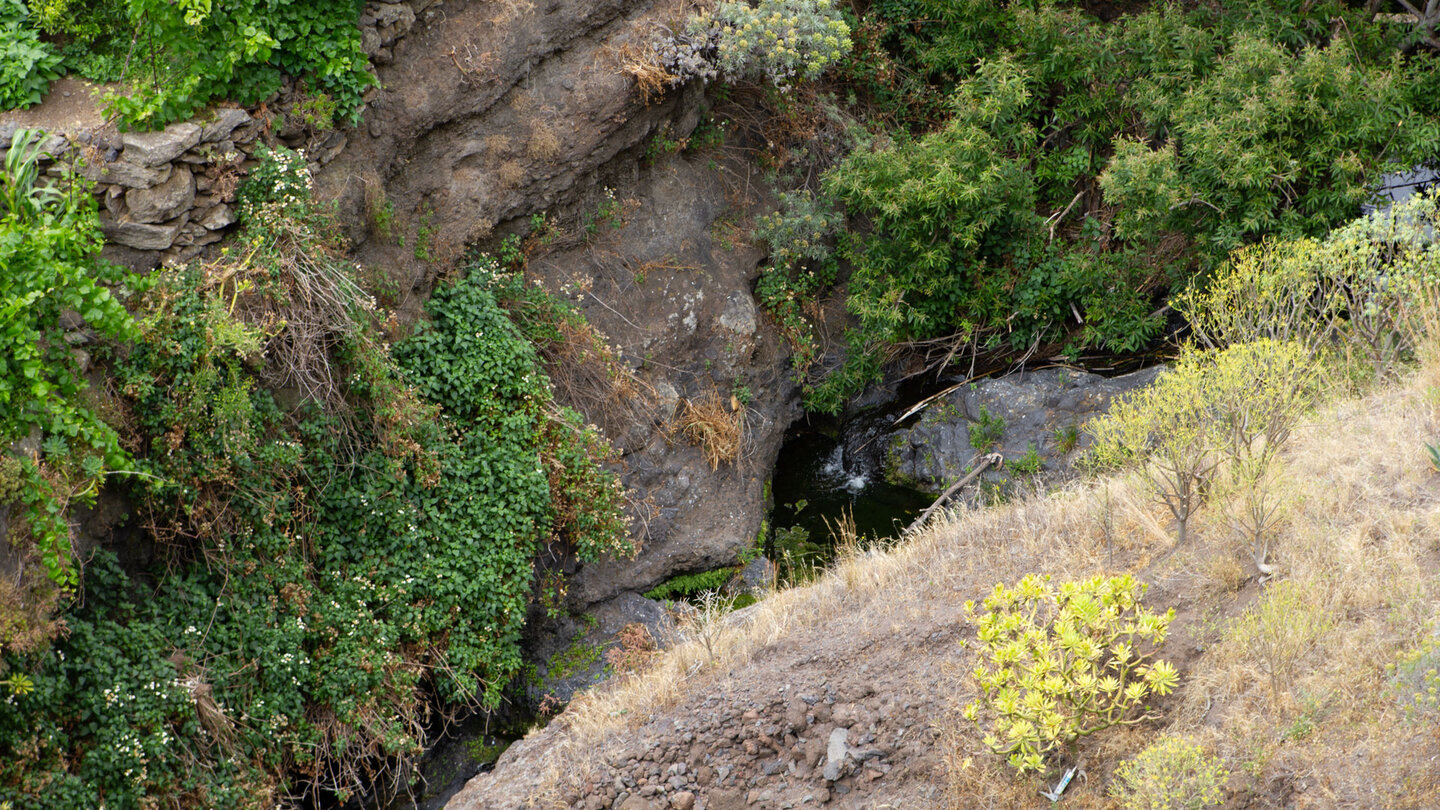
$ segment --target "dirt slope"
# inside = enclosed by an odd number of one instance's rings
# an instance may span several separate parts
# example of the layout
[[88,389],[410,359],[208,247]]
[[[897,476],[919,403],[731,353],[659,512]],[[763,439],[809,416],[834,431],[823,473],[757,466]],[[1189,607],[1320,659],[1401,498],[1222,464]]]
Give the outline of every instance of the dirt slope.
[[1132,478],[1097,482],[1051,496],[959,515],[884,554],[853,554],[818,584],[777,593],[719,629],[692,629],[646,673],[581,696],[552,724],[509,749],[494,772],[477,777],[447,805],[457,810],[545,807],[650,809],[1044,807],[1038,778],[1016,779],[981,746],[977,729],[958,720],[952,709],[968,697],[961,604],[1031,570],[1073,579],[1099,572],[1131,571],[1150,585],[1146,602],[1178,613],[1162,655],[1181,670],[1181,689],[1159,703],[1160,720],[1096,734],[1081,745],[1075,762],[1082,770],[1063,800],[1071,808],[1117,807],[1109,792],[1116,766],[1165,734],[1197,741],[1224,765],[1226,808],[1433,807],[1440,784],[1440,712],[1406,708],[1410,683],[1386,668],[1436,634],[1440,608],[1440,477],[1427,463],[1415,437],[1440,433],[1436,386],[1416,383],[1327,407],[1299,432],[1287,451],[1289,518],[1274,538],[1280,580],[1302,587],[1308,598],[1273,631],[1320,628],[1312,644],[1298,646],[1278,695],[1272,692],[1262,649],[1239,639],[1236,623],[1268,597],[1222,519],[1222,498],[1200,513],[1192,545],[1174,550],[1167,521]]

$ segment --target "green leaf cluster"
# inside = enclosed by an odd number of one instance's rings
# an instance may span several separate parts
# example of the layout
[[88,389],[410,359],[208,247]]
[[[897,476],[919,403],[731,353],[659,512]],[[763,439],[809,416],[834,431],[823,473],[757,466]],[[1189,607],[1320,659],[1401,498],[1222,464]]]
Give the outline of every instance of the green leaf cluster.
[[[70,530],[64,514],[68,506],[91,502],[106,472],[124,468],[127,459],[116,432],[99,418],[85,392],[88,387],[62,324],[62,314],[71,313],[96,334],[122,340],[136,334],[131,317],[111,290],[129,279],[127,274],[94,258],[102,242],[93,198],[85,190],[83,181],[72,176],[67,186],[46,185],[40,180],[38,166],[44,136],[24,129],[14,133],[0,176],[0,291],[0,442],[19,455],[23,516],[31,542],[52,582],[67,589],[78,584],[78,571],[70,549]],[[14,442],[29,438],[38,440],[38,451],[20,452]]]
[[822,292],[834,284],[838,270],[838,262],[833,247],[834,238],[844,225],[843,217],[822,199],[818,199],[809,191],[781,193],[777,210],[759,218],[753,236],[767,244],[770,254],[755,288],[757,299],[773,318],[792,349],[792,364],[798,374],[803,375],[817,358],[819,347],[805,314],[806,308],[814,306]]
[[1159,716],[1148,701],[1170,693],[1178,683],[1178,673],[1168,661],[1150,659],[1164,641],[1175,611],[1158,614],[1140,604],[1145,587],[1129,575],[1050,584],[1050,577],[1030,573],[1012,588],[998,583],[977,611],[974,602],[966,602],[965,610],[976,631],[975,650],[979,660],[972,672],[979,694],[963,711],[966,718],[982,725],[985,745],[1021,772],[1042,770],[1048,757],[1069,748],[1081,738],[1113,726],[1134,724]]
[[[365,788],[378,766],[410,777],[433,710],[498,704],[521,668],[520,639],[542,553],[586,559],[628,549],[620,481],[601,466],[612,454],[602,435],[556,405],[536,353],[495,297],[493,261],[484,260],[431,298],[426,323],[392,349],[376,337],[376,319],[362,299],[350,298],[344,322],[312,319],[297,278],[315,284],[351,268],[325,241],[327,209],[310,201],[302,163],[272,152],[246,190],[241,247],[214,263],[161,271],[136,303],[140,325],[107,351],[124,408],[136,514],[129,529],[156,551],[152,567],[125,572],[103,551],[86,569],[86,598],[64,616],[71,633],[48,650],[6,651],[2,670],[25,675],[29,692],[0,705],[0,800],[18,808],[113,806],[271,807],[303,795],[348,797]],[[284,390],[278,398],[264,383],[284,352],[300,344],[317,346],[329,372],[344,381],[344,396],[332,401]]]
[[1105,22],[1070,4],[1046,0],[1022,8],[972,0],[892,0],[873,4],[859,24],[861,43],[849,76],[880,110],[899,109],[899,125],[825,174],[823,189],[862,225],[843,255],[854,262],[848,306],[858,319],[845,367],[810,396],[810,406],[830,410],[875,376],[885,353],[895,344],[953,335],[984,347],[1020,349],[1045,341],[1124,353],[1138,350],[1158,336],[1166,297],[1222,262],[1231,250],[1266,236],[1318,236],[1354,217],[1380,171],[1433,161],[1440,132],[1436,61],[1429,55],[1402,56],[1403,30],[1336,2],[1299,6],[1259,1],[1189,8],[1165,4]]
[[39,102],[53,80],[60,75],[59,66],[61,59],[48,45],[40,41],[37,30],[33,27],[24,0],[0,0],[0,110],[28,107]]
[[[216,4],[208,0],[124,0],[124,10],[132,35],[122,39],[125,46],[136,45],[126,89],[106,96],[107,113],[118,115],[130,126],[149,129],[187,118],[214,100],[229,99],[246,105],[258,103],[280,89],[286,76],[303,81],[309,90],[325,94],[334,102],[336,114],[353,123],[358,117],[363,91],[374,83],[357,24],[362,4],[351,0],[243,0]],[[113,3],[102,0],[94,5],[108,9]]]

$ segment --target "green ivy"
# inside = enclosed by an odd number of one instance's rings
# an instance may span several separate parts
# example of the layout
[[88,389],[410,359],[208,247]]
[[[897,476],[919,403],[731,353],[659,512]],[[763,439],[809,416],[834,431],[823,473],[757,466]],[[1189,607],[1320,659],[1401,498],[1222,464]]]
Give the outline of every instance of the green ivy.
[[313,282],[349,272],[349,263],[326,242],[327,211],[309,200],[303,161],[277,149],[243,190],[241,247],[210,264],[160,271],[136,304],[140,325],[107,356],[127,415],[124,441],[132,454],[133,531],[156,545],[155,565],[126,573],[103,551],[86,570],[84,599],[64,617],[71,633],[50,649],[6,652],[0,672],[12,671],[12,699],[0,706],[0,802],[18,808],[110,806],[271,807],[282,801],[343,801],[363,790],[378,767],[408,776],[421,751],[430,712],[474,704],[496,706],[521,669],[520,634],[537,587],[534,568],[542,550],[589,559],[629,549],[619,480],[600,465],[612,455],[602,437],[555,404],[537,354],[495,298],[494,263],[486,260],[431,298],[426,322],[393,349],[376,338],[374,317],[361,299],[322,343],[323,361],[347,384],[340,401],[312,398],[282,406],[262,382],[286,341],[298,340],[279,314],[301,304],[291,285],[298,272]]
[[334,101],[337,112],[352,124],[358,119],[362,92],[374,83],[357,24],[362,4],[353,0],[246,0],[230,3],[213,3],[209,0],[126,0],[126,12],[136,47],[127,90],[106,95],[107,112],[138,128],[156,128],[190,117],[213,100],[228,99],[248,105],[258,103],[280,89],[285,76],[295,77]]
[[125,468],[126,457],[116,433],[97,416],[85,393],[87,386],[61,323],[63,313],[72,312],[99,335],[121,340],[135,335],[131,317],[110,290],[128,279],[124,272],[94,259],[102,241],[94,202],[81,179],[71,175],[63,190],[40,182],[38,164],[43,136],[27,129],[14,134],[0,177],[0,302],[0,441],[16,453],[18,439],[37,438],[39,450],[19,453],[23,517],[50,580],[67,589],[78,584],[78,571],[71,554],[66,508],[91,501],[106,472]]

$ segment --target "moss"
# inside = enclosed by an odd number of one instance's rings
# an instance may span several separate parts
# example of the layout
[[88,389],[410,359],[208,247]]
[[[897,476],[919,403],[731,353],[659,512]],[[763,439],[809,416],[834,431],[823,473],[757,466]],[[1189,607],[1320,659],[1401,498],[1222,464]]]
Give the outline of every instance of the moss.
[[552,656],[548,661],[546,677],[551,681],[558,681],[587,670],[602,659],[603,651],[603,644],[586,642],[587,631],[594,628],[599,621],[588,615],[581,620],[586,622],[586,628],[577,631],[572,639],[570,646]]
[[470,758],[476,763],[484,765],[493,764],[510,745],[508,741],[486,736],[466,743],[465,748]]
[[691,598],[705,591],[722,589],[735,574],[735,569],[728,567],[711,571],[680,575],[665,582],[644,594],[648,598],[658,600],[670,600]]

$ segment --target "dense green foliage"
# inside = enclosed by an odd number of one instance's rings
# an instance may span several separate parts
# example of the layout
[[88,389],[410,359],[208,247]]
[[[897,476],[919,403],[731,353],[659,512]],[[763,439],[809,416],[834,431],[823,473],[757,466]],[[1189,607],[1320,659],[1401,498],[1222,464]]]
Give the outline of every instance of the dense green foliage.
[[[96,81],[127,81],[126,88],[107,95],[106,109],[133,127],[154,128],[189,117],[211,102],[223,99],[251,105],[278,91],[285,76],[300,79],[325,109],[332,108],[352,122],[358,114],[361,93],[374,82],[357,25],[362,4],[353,0],[244,0],[224,3],[196,0],[31,0],[32,19],[15,29],[34,39],[33,24],[61,43],[65,68]],[[32,59],[36,76],[54,68],[59,56]],[[20,34],[0,33],[0,47],[19,48]],[[0,94],[0,109],[24,103],[26,96],[17,101]],[[7,0],[0,10],[14,5],[24,11],[22,0]],[[9,22],[0,22],[0,32],[10,31]],[[12,60],[5,59],[5,72],[11,72]],[[16,59],[28,51],[15,50]]]
[[283,76],[305,79],[314,91],[331,95],[341,113],[353,118],[359,109],[361,91],[374,82],[356,27],[361,5],[353,0],[243,0],[237,3],[213,4],[205,0],[174,3],[163,0],[127,0],[128,17],[149,53],[142,53],[144,73],[133,73],[130,93],[110,96],[110,109],[135,126],[154,127],[187,117],[214,99],[225,98],[249,105],[260,101],[279,89]]
[[[138,339],[116,346],[111,363],[125,404],[125,442],[133,455],[136,528],[157,541],[159,558],[151,571],[123,571],[104,552],[86,569],[84,600],[65,616],[71,634],[48,650],[7,651],[5,666],[26,679],[0,710],[0,799],[19,807],[149,806],[268,807],[298,792],[351,794],[389,773],[408,780],[431,711],[475,702],[494,707],[521,668],[518,638],[536,588],[535,559],[544,550],[586,558],[627,549],[619,480],[596,465],[610,456],[604,440],[555,405],[534,349],[505,314],[491,288],[501,283],[487,260],[432,297],[426,322],[391,351],[376,336],[369,299],[356,294],[326,209],[309,201],[305,163],[284,150],[269,154],[242,195],[245,228],[239,242],[216,264],[164,271],[137,304],[143,320]],[[343,392],[326,399],[322,389],[285,408],[262,382],[281,362],[320,362],[345,379]],[[347,307],[329,311],[306,298],[318,290]]]
[[65,515],[67,506],[91,501],[106,471],[124,468],[125,456],[115,431],[99,419],[84,393],[87,386],[60,322],[63,312],[74,312],[96,333],[120,340],[134,335],[132,319],[107,286],[124,280],[122,271],[99,264],[91,257],[102,243],[93,200],[81,179],[72,177],[64,190],[39,183],[38,165],[42,136],[25,129],[15,133],[0,176],[0,290],[0,445],[34,436],[40,451],[21,455],[16,473],[24,484],[19,488],[28,533],[51,580],[66,588],[78,582]]
[[823,189],[862,226],[843,252],[854,263],[847,303],[860,322],[850,335],[848,363],[810,394],[811,406],[831,411],[877,374],[887,352],[896,344],[945,336],[983,348],[1020,349],[1039,343],[1131,353],[1153,340],[1162,328],[1166,296],[1216,265],[1233,249],[1267,235],[1317,235],[1355,216],[1380,171],[1433,160],[1440,148],[1440,74],[1430,53],[1401,56],[1404,29],[1337,2],[1295,6],[1259,0],[1184,8],[1166,4],[1104,22],[1085,11],[1051,0],[1020,7],[978,0],[900,0],[873,4],[857,25],[857,49],[841,75],[854,99],[881,114],[870,125],[885,131],[824,176]]
[[39,102],[52,80],[58,77],[61,57],[39,40],[37,33],[29,23],[29,16],[23,0],[0,0],[0,110],[27,107]]

